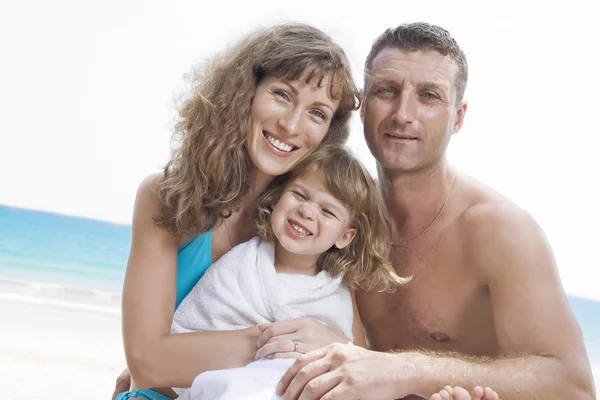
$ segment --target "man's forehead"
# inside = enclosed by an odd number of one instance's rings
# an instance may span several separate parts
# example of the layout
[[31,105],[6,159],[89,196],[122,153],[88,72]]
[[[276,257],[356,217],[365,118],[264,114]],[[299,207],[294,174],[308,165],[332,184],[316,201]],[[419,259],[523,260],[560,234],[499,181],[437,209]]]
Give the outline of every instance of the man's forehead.
[[434,50],[421,50],[411,51],[388,47],[383,49],[374,59],[371,70],[371,75],[373,79],[384,79],[388,76],[398,74],[410,74],[417,78],[428,81],[449,81],[453,82],[458,71],[458,67],[450,56],[444,56]]

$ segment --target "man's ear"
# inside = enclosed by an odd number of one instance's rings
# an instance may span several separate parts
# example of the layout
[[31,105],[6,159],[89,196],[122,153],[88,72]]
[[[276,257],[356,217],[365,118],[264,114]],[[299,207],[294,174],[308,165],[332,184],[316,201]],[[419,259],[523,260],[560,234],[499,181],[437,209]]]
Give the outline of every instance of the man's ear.
[[364,89],[361,89],[359,93],[361,104],[359,112],[361,121],[364,125],[365,106],[365,93]]
[[454,123],[453,128],[453,132],[451,133],[455,134],[459,132],[463,125],[468,105],[466,100],[462,100],[456,110],[455,120]]
[[335,247],[339,249],[342,249],[348,246],[356,236],[356,229],[352,228],[348,228],[343,234],[339,240],[335,243]]

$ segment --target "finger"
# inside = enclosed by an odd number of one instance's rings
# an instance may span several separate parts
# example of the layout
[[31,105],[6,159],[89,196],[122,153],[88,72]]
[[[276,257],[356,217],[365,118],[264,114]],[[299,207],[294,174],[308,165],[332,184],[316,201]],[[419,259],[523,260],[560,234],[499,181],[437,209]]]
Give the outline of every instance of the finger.
[[256,326],[259,331],[262,332],[266,329],[272,324],[270,323],[264,323],[260,324],[257,324]]
[[284,336],[273,338],[271,339],[256,351],[255,359],[264,358],[274,353],[281,352],[287,352],[294,351],[295,347],[294,340],[291,335],[284,335]]
[[288,335],[294,333],[298,330],[299,326],[298,320],[290,320],[288,321],[284,321],[272,323],[264,330],[257,340],[257,347],[260,348],[264,346],[271,338],[283,335]]
[[442,389],[445,391],[450,395],[450,397],[453,395],[454,391],[452,387],[448,385],[447,385]]
[[484,392],[483,388],[479,386],[475,386],[472,391],[471,394],[471,399],[474,400],[481,400],[484,394]]
[[339,384],[326,394],[319,399],[323,400],[340,400],[355,399],[357,395],[348,385]]
[[[339,375],[332,372],[328,372],[309,381],[304,387],[298,400],[310,400],[326,398],[336,398],[337,393],[333,390],[338,387],[341,381],[341,377]],[[340,392],[338,389],[338,395]],[[296,397],[290,397],[293,399]]]
[[436,393],[431,396],[430,396],[429,400],[442,400],[442,398],[440,394],[438,393]]
[[282,352],[278,353],[274,353],[267,357],[269,359],[297,359],[303,356],[303,354],[298,352]]
[[457,386],[453,387],[453,392],[452,399],[455,400],[471,400],[471,397],[468,391],[461,387]]
[[[316,368],[313,366],[307,370],[303,370],[312,363],[320,361],[327,353],[326,347],[318,350],[307,353],[295,361],[289,369],[285,372],[277,386],[276,390],[277,394],[281,395],[289,390],[289,387],[294,380],[296,380],[296,386],[301,385],[297,379],[298,375],[305,380],[304,385],[309,381],[306,380],[307,374],[310,370]],[[316,374],[310,377],[311,379],[321,374]],[[329,372],[325,368],[322,373]],[[299,395],[300,391],[297,391],[296,395]]]
[[499,398],[498,394],[495,391],[488,387],[487,386],[484,390],[483,388],[483,400],[498,400]]

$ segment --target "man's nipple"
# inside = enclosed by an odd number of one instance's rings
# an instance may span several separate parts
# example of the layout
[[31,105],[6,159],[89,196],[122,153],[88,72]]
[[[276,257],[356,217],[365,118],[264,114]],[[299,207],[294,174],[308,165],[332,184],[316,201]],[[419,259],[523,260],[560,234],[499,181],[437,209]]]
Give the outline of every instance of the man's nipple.
[[442,332],[434,332],[430,334],[431,338],[437,341],[444,342],[450,341],[449,340],[450,338],[449,337],[446,333]]

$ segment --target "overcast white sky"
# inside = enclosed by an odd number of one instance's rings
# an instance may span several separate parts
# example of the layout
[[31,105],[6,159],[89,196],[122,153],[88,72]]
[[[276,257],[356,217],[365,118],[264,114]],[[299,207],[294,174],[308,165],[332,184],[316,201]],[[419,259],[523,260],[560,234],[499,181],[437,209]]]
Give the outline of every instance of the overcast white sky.
[[[545,230],[556,253],[567,292],[599,299],[600,258],[599,251],[600,201],[598,171],[600,83],[596,58],[599,37],[591,7],[582,1],[561,2],[562,6],[523,1],[478,5],[474,2],[364,1],[351,5],[349,1],[257,1],[243,2],[108,0],[24,0],[0,4],[0,204],[45,210],[129,224],[136,186],[144,176],[159,169],[168,158],[170,130],[175,113],[173,101],[184,86],[183,76],[192,67],[257,25],[290,20],[308,22],[328,32],[344,47],[354,64],[357,81],[361,82],[362,64],[373,39],[386,28],[404,22],[423,20],[443,26],[453,34],[467,54],[471,72],[467,92],[469,108],[464,129],[450,142],[449,157],[453,164],[490,185],[531,212]],[[373,171],[374,163],[363,141],[361,123],[356,117],[350,145]]]

